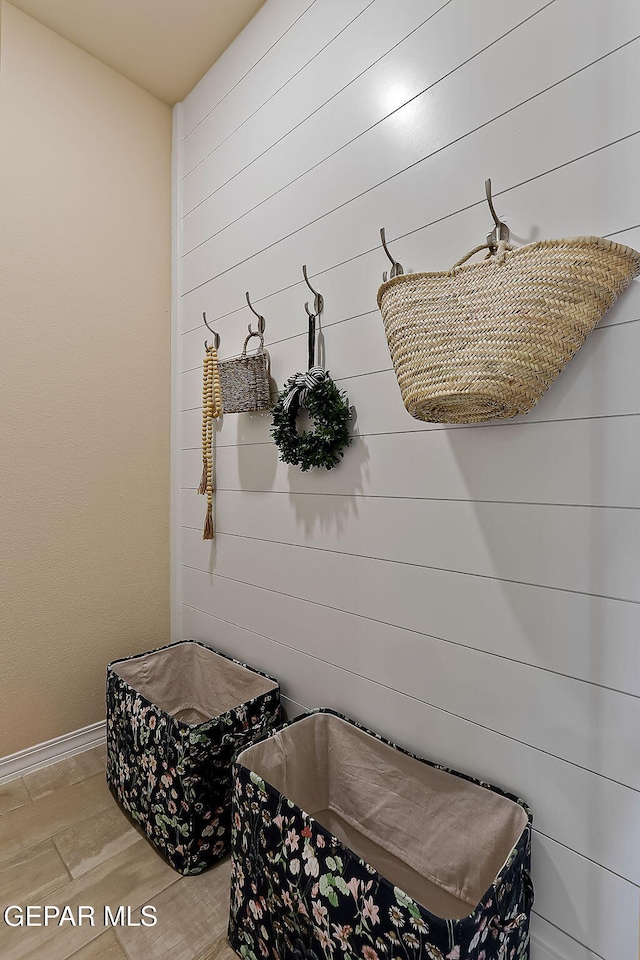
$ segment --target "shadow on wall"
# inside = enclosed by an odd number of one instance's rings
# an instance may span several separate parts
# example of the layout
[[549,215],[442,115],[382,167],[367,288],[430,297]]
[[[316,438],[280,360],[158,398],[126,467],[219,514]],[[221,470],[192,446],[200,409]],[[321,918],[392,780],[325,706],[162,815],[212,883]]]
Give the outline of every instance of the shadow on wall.
[[[359,497],[367,484],[369,455],[365,442],[354,443],[346,449],[341,463],[330,471],[322,469],[314,470],[313,485],[309,484],[310,489],[304,490],[308,474],[304,474],[296,466],[289,466],[288,471],[290,492],[296,496],[290,496],[290,503],[295,513],[297,525],[302,526],[307,536],[312,535],[315,530],[331,530],[338,538],[346,527],[348,519],[358,516]],[[330,477],[334,477],[340,486],[340,493],[332,493]],[[323,494],[322,498],[316,497],[311,498],[297,495],[306,492]],[[353,407],[351,424],[352,436],[357,415]]]
[[[567,425],[551,421],[529,422],[523,416],[507,425],[493,424],[474,429],[448,430],[448,442],[473,506],[474,522],[486,556],[487,574],[501,580],[531,585],[532,590],[504,590],[518,631],[527,649],[525,662],[542,666],[555,663],[560,671],[571,675],[572,655],[558,658],[556,648],[564,639],[558,632],[563,613],[574,622],[566,622],[570,647],[580,637],[582,677],[595,684],[615,687],[620,683],[621,665],[614,663],[607,639],[611,629],[620,634],[621,624],[615,601],[605,599],[615,580],[623,595],[632,585],[620,572],[620,557],[616,558],[615,531],[600,504],[611,502],[611,491],[617,486],[606,467],[610,426],[607,419],[591,420],[586,441],[583,430],[573,444],[567,431],[562,429],[563,444],[547,441],[546,460],[542,449],[546,436]],[[589,744],[588,768],[601,771],[607,752],[601,736],[601,700],[595,695],[584,737]],[[492,451],[505,444],[513,449],[514,469],[510,478],[497,478],[493,496],[490,489]],[[535,408],[538,416],[553,416],[564,376],[566,388],[579,370],[579,358]],[[562,478],[576,476],[571,464],[583,473],[582,481],[572,490],[563,486]],[[600,812],[594,809],[594,830]],[[616,651],[627,644],[616,644]]]
[[[502,602],[511,612],[502,622],[511,622],[518,659],[535,666],[550,666],[561,674],[578,676],[594,684],[583,692],[580,685],[567,680],[565,694],[583,701],[579,714],[587,720],[579,734],[584,750],[575,761],[588,770],[612,774],[610,738],[602,733],[611,730],[611,718],[604,715],[619,697],[602,691],[602,686],[634,693],[638,687],[628,672],[635,644],[636,619],[631,605],[601,596],[619,586],[619,593],[630,597],[631,579],[624,576],[616,518],[627,511],[595,509],[587,505],[612,502],[612,491],[621,489],[611,473],[611,419],[593,419],[571,443],[572,423],[528,422],[521,418],[512,424],[448,431],[449,445],[473,503],[474,522],[485,551],[491,576],[524,585],[501,584]],[[548,855],[553,848],[551,841],[534,849],[534,880],[540,877],[538,913],[548,917],[554,899],[573,914],[565,928],[579,930],[581,921],[572,905],[580,900],[566,885],[566,875]],[[486,502],[489,496],[486,470],[497,444],[506,444],[514,453],[514,486],[495,490],[496,503]],[[603,804],[598,790],[592,789],[575,798],[586,836],[598,836],[602,829]],[[579,356],[536,407],[537,416],[552,418],[562,398],[582,370]],[[550,753],[571,760],[566,747],[574,735],[571,704],[548,703],[544,708],[552,712],[557,730],[557,745]],[[609,365],[602,365],[603,376],[593,384],[592,399],[601,410],[605,406]],[[563,446],[548,443],[546,462],[540,456],[543,440],[560,429],[569,441]],[[561,477],[576,477],[572,462],[583,473],[583,481],[575,486],[575,497],[558,483]],[[590,890],[586,892],[589,914],[599,913],[599,896]],[[494,597],[483,615],[491,619],[501,602]],[[586,349],[597,350],[599,333],[594,334]],[[551,503],[553,489],[562,493],[561,504]],[[523,704],[535,716],[542,703]],[[526,796],[536,810],[536,794]],[[536,745],[535,719],[530,743]],[[540,589],[526,583],[557,589]],[[540,431],[540,442],[533,436]]]
[[[290,499],[298,527],[302,526],[307,536],[313,534],[314,530],[331,530],[339,536],[348,518],[358,514],[358,495],[362,494],[368,478],[366,466],[370,457],[365,442],[356,442],[346,449],[341,463],[330,471],[320,468],[304,472],[294,465],[286,466],[280,462],[278,448],[272,443],[259,443],[259,454],[254,444],[240,444],[237,448],[240,489],[249,491],[274,492],[274,496],[293,494]],[[357,411],[352,407],[350,429],[352,436],[357,437]],[[313,429],[313,425],[304,413],[298,420],[298,429]],[[304,494],[315,494],[312,498]],[[248,415],[240,414],[240,419]]]
[[[210,548],[207,570],[213,579],[217,560],[217,545],[218,541],[216,537],[211,540],[205,542],[210,545]],[[210,585],[212,582],[212,578],[210,580]]]
[[[236,447],[239,482],[240,490],[245,491],[270,492],[276,488],[276,478],[278,470],[278,463],[277,450],[273,443],[241,443]],[[237,414],[240,421],[252,415],[248,414]],[[239,434],[243,429],[239,424]]]

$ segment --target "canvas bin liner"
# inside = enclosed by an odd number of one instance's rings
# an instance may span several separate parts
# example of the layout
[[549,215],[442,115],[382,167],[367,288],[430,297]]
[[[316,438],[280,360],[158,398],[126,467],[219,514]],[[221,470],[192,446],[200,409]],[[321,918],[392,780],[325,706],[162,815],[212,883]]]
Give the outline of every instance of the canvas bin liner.
[[523,960],[529,956],[529,918],[533,900],[530,872],[531,813],[523,802],[490,785],[418,758],[330,710],[319,710],[298,718],[239,754],[234,762],[230,943],[239,956],[293,960],[324,960],[328,957],[350,957],[368,960],[442,960]]
[[277,681],[194,640],[186,640],[137,656],[112,662],[107,669],[107,782],[118,803],[144,830],[148,839],[175,870],[183,874],[198,874],[228,852],[232,758],[235,752],[280,723],[280,693]]

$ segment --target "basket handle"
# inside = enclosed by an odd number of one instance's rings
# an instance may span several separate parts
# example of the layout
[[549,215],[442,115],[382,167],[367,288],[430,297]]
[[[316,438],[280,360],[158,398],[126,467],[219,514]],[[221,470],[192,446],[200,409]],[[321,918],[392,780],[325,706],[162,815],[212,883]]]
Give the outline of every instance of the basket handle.
[[250,340],[254,337],[258,337],[260,340],[260,350],[255,352],[264,352],[264,338],[262,332],[250,331],[249,335],[245,339],[242,350],[241,357],[246,359],[247,353],[247,346]]
[[[458,268],[461,266],[477,253],[485,249],[490,250],[486,259],[490,259],[494,254],[488,243],[484,243],[475,247],[452,266],[450,273],[454,275]],[[495,253],[496,263],[502,263],[504,259],[506,252],[514,249],[514,246],[501,239],[497,245]]]

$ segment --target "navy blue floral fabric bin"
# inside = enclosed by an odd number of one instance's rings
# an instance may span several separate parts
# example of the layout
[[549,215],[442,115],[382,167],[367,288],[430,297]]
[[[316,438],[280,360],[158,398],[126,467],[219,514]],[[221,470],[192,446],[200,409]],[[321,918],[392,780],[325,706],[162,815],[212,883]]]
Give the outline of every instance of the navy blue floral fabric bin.
[[334,712],[322,709],[298,718],[237,755],[233,770],[231,914],[228,937],[233,948],[244,960],[525,960],[529,957],[529,921],[533,898],[530,870],[531,814],[525,803],[497,788],[416,757]]
[[281,721],[279,686],[275,680],[196,641],[186,640],[110,664],[107,669],[107,783],[121,807],[144,829],[146,836],[173,868],[183,874],[199,874],[229,851],[231,765],[234,752],[276,727]]

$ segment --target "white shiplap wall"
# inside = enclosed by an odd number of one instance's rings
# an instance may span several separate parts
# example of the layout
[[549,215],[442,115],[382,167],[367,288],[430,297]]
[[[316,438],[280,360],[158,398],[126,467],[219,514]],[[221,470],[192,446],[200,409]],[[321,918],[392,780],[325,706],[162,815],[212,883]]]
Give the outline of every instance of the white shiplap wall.
[[[290,707],[325,704],[347,713],[418,752],[495,782],[526,797],[535,811],[535,903],[533,960],[633,960],[637,956],[640,872],[640,494],[639,421],[640,285],[635,282],[531,415],[508,423],[450,428],[413,421],[402,406],[374,299],[386,259],[377,243],[381,224],[407,269],[443,269],[482,239],[492,223],[482,194],[484,178],[492,176],[497,206],[519,244],[538,238],[596,233],[640,247],[640,46],[640,7],[635,0],[486,0],[268,0],[261,12],[176,111],[177,277],[175,591],[179,635],[201,638],[279,676]],[[203,500],[195,494],[200,474],[201,311],[221,330],[223,357],[237,353],[251,317],[243,301],[247,288],[266,318],[273,373],[278,384],[306,362],[303,261],[326,298],[321,340],[327,365],[356,408],[355,441],[339,469],[307,475],[281,464],[269,437],[269,415],[226,416],[217,436],[217,539],[202,542]]]

